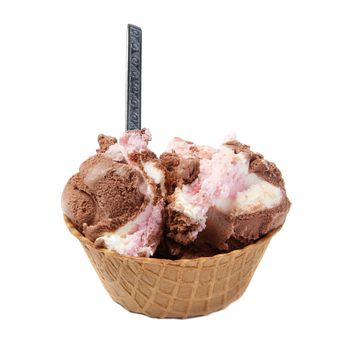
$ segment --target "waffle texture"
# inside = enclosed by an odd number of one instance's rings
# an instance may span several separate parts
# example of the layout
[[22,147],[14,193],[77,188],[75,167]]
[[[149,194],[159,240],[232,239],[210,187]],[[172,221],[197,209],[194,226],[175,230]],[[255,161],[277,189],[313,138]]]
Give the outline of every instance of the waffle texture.
[[73,225],[66,216],[65,221],[70,231],[81,243],[104,286],[114,301],[120,304],[129,311],[160,318],[184,318],[205,315],[223,308],[240,297],[246,289],[272,237],[278,230],[273,231],[255,243],[249,245],[242,249],[209,257],[173,260],[122,256],[115,252],[104,249],[95,248],[93,243],[82,235]]

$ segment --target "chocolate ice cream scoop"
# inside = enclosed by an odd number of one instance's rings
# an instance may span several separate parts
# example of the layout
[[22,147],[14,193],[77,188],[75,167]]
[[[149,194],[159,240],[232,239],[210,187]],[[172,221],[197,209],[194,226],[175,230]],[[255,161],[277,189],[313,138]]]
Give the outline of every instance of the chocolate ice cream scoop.
[[121,138],[119,144],[115,138],[100,135],[98,139],[100,147],[96,154],[88,159],[81,165],[78,173],[71,177],[64,189],[62,197],[62,205],[64,213],[83,234],[98,245],[117,251],[121,254],[139,256],[151,256],[157,248],[161,236],[163,220],[162,213],[164,206],[163,197],[164,185],[163,180],[164,176],[163,169],[158,159],[146,146],[151,137],[146,129],[126,132]]
[[[265,160],[262,155],[251,151],[249,146],[241,144],[233,138],[228,139],[219,149],[196,145],[190,142],[176,138],[170,142],[168,152],[161,155],[160,159],[166,168],[166,181],[169,192],[166,209],[166,233],[159,251],[178,257],[213,255],[216,251],[221,252],[243,247],[283,224],[290,207],[290,202],[287,198],[281,173],[274,164]],[[180,174],[184,172],[180,165],[193,158],[198,164],[198,171],[193,173],[197,176],[190,182],[184,182]],[[168,161],[171,155],[178,160],[169,166]]]

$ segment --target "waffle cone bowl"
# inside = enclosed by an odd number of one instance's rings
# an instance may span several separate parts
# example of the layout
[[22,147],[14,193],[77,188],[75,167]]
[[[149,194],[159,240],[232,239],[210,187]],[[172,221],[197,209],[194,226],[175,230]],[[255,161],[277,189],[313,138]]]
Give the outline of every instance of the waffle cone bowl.
[[104,286],[113,300],[129,311],[159,318],[185,318],[206,315],[215,311],[222,309],[240,297],[246,289],[272,237],[278,230],[274,230],[256,242],[241,249],[224,254],[220,254],[210,257],[204,257],[192,259],[182,259],[176,260],[122,256],[115,252],[105,249],[95,248],[94,243],[87,239],[76,229],[68,218],[64,217],[67,226],[70,231],[81,243]]

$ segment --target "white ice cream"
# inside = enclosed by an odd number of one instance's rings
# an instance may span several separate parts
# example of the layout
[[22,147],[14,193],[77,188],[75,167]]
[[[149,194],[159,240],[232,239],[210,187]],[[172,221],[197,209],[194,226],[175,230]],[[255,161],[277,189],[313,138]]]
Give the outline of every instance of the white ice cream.
[[143,167],[148,177],[152,179],[155,183],[156,184],[160,185],[162,194],[166,194],[165,185],[165,175],[163,170],[158,166],[156,162],[152,161],[148,161],[148,162],[143,163]]
[[245,177],[248,187],[245,191],[238,192],[235,199],[223,199],[216,202],[216,207],[225,213],[228,213],[234,210],[236,214],[250,213],[261,210],[273,208],[281,202],[283,195],[281,189],[262,179],[255,174],[251,173]]

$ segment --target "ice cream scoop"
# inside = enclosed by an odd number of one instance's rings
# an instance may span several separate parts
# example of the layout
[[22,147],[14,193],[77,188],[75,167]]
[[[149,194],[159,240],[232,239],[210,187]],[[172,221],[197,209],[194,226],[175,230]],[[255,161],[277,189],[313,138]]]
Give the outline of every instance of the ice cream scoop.
[[64,189],[62,197],[62,207],[65,214],[82,233],[99,247],[105,247],[124,255],[150,257],[155,251],[161,238],[163,223],[163,217],[162,212],[164,208],[162,167],[155,154],[150,151],[147,146],[151,136],[147,129],[126,132],[117,143],[116,138],[100,135],[98,139],[100,147],[96,154],[88,159],[81,165],[78,173],[71,177]]
[[163,242],[161,251],[177,257],[192,257],[213,255],[218,252],[227,251],[243,247],[283,224],[291,204],[286,195],[284,184],[280,171],[274,164],[265,160],[262,155],[251,151],[249,146],[240,143],[234,138],[228,138],[218,150],[205,146],[199,146],[176,137],[170,143],[166,152],[160,156],[161,163],[166,167],[166,182],[168,190],[166,213],[166,232]]
[[81,164],[79,172],[72,176],[65,187],[62,198],[62,205],[64,213],[82,233],[98,247],[104,247],[124,255],[150,257],[154,255],[165,258],[188,258],[213,255],[241,248],[283,225],[290,207],[281,173],[274,163],[265,160],[261,154],[251,151],[249,146],[240,143],[234,138],[229,138],[217,149],[206,146],[200,146],[176,137],[170,142],[167,150],[158,158],[147,146],[152,137],[148,129],[126,131],[118,141],[112,137],[100,135],[98,139],[100,147],[94,155]]

